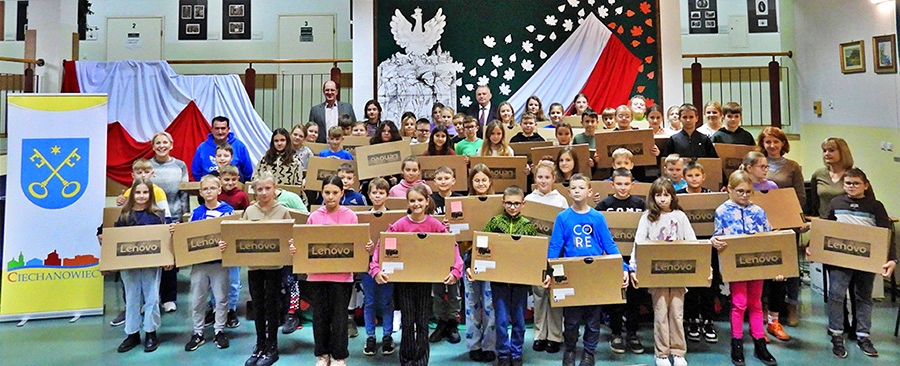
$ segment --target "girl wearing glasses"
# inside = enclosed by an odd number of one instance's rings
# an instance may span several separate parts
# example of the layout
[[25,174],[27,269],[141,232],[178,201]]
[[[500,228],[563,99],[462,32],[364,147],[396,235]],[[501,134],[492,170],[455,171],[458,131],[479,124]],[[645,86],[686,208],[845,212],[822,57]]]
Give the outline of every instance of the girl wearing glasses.
[[754,190],[763,191],[778,189],[777,184],[771,181],[766,178],[768,171],[768,163],[765,156],[761,153],[756,151],[752,151],[746,154],[742,162],[742,169],[749,173],[751,181],[752,181]]

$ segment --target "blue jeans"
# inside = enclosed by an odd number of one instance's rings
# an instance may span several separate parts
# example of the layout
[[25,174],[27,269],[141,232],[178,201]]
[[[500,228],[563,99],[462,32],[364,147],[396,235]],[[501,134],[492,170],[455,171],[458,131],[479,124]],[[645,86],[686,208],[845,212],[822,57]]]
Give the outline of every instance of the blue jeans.
[[[142,329],[146,332],[154,332],[160,327],[159,290],[162,268],[151,268],[131,269],[119,271],[121,276],[125,291],[125,323],[124,330],[127,335],[137,333]],[[143,307],[143,315],[140,313]]]
[[583,341],[584,349],[584,353],[593,355],[599,341],[599,330],[601,323],[601,305],[591,305],[589,306],[583,306],[567,307],[563,308],[564,320],[564,340],[567,351],[575,351],[578,338],[580,325],[585,323],[585,331]]
[[393,284],[389,283],[380,285],[367,273],[362,274],[361,284],[364,295],[364,314],[365,328],[367,337],[375,337],[376,315],[376,308],[381,308],[383,336],[391,335],[393,330],[393,316],[394,312],[393,299]]
[[[497,336],[496,351],[499,358],[516,359],[521,359],[525,332],[525,319],[524,314],[530,286],[500,283],[492,283],[493,301],[496,317]],[[512,334],[510,338],[509,329],[512,324]]]
[[868,337],[871,326],[871,318],[874,302],[872,298],[873,282],[876,274],[840,267],[828,266],[828,295],[827,304],[828,326],[830,334],[842,334],[844,330],[844,313],[846,293],[852,279],[855,285],[856,309],[855,319],[856,323],[856,333],[858,337]]

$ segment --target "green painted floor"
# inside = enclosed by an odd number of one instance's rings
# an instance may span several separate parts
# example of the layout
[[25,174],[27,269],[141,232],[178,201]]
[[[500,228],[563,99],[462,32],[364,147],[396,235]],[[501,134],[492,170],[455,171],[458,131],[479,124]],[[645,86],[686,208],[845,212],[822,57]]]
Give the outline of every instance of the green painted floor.
[[[157,352],[145,354],[140,347],[124,354],[116,354],[116,348],[124,336],[122,327],[112,327],[108,324],[121,307],[121,298],[112,282],[106,281],[105,301],[108,311],[103,317],[87,317],[70,324],[67,319],[30,321],[23,327],[16,327],[15,323],[0,323],[0,365],[181,365],[241,365],[249,355],[255,340],[254,326],[241,317],[242,325],[228,331],[232,341],[230,349],[220,350],[210,341],[195,352],[185,352],[183,348],[190,335],[189,305],[187,301],[188,271],[181,271],[179,279],[181,288],[177,312],[162,315],[162,326],[159,332],[161,344]],[[810,365],[810,362],[824,362],[828,365],[900,365],[900,338],[893,337],[893,328],[898,306],[887,300],[876,303],[874,318],[873,341],[882,356],[875,358],[865,357],[853,343],[847,342],[850,357],[842,361],[833,357],[825,331],[826,325],[821,297],[804,286],[802,294],[804,318],[800,328],[786,328],[793,339],[788,342],[773,341],[769,349],[782,365]],[[279,335],[281,358],[278,364],[312,365],[314,361],[311,325],[288,336]],[[728,323],[719,322],[718,327],[721,340],[718,344],[689,343],[688,362],[693,365],[729,365]],[[651,324],[643,324],[639,334],[647,351],[644,355],[629,354],[613,355],[605,342],[601,342],[598,351],[598,364],[630,365],[653,364]],[[437,365],[457,365],[470,364],[464,344],[437,343],[431,346],[431,363]],[[351,357],[347,362],[354,365],[398,364],[397,355],[366,357],[361,352],[366,338],[361,336],[350,340]],[[533,334],[530,328],[526,333],[525,363],[533,365],[557,365],[561,363],[561,354],[536,353],[530,349]],[[751,356],[752,344],[747,340],[747,365],[763,365]],[[604,329],[602,341],[606,339],[609,330]],[[247,298],[245,285],[241,300]],[[243,306],[238,312],[243,315]],[[394,340],[399,342],[399,333]]]

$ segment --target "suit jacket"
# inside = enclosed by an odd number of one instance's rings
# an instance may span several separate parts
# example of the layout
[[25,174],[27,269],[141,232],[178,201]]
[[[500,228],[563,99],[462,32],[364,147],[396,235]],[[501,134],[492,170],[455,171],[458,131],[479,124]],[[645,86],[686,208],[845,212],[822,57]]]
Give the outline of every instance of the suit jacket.
[[[497,103],[491,102],[487,117],[485,119],[484,123],[479,122],[479,126],[477,134],[479,138],[483,138],[483,133],[484,125],[494,119],[499,119],[498,107]],[[479,116],[481,106],[476,102],[469,106],[467,110],[466,109],[466,114],[473,117],[477,120]]]
[[[325,103],[313,106],[310,111],[309,117],[309,121],[313,121],[319,125],[319,134],[317,140],[320,143],[326,143],[328,132],[325,126]],[[338,109],[338,115],[339,117],[344,114],[348,114],[354,122],[356,119],[352,104],[336,101]]]

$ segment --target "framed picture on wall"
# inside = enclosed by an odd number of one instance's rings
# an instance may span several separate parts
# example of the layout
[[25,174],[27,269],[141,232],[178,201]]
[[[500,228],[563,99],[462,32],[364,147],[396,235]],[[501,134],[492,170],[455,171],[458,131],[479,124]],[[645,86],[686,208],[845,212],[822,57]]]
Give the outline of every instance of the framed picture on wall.
[[193,18],[196,19],[205,19],[205,5],[194,5],[194,11]]
[[188,24],[186,24],[185,29],[185,33],[188,34],[199,34],[200,32],[200,24],[192,23]]
[[873,37],[873,64],[875,73],[884,74],[893,74],[897,73],[897,64],[896,35],[894,34]]
[[244,15],[244,5],[242,4],[230,4],[229,6],[228,4],[228,9],[229,17],[243,17]]
[[866,71],[864,56],[864,42],[860,40],[841,44],[840,43],[841,70],[844,74],[864,72]]
[[181,19],[192,19],[193,9],[191,5],[182,5],[181,8]]

